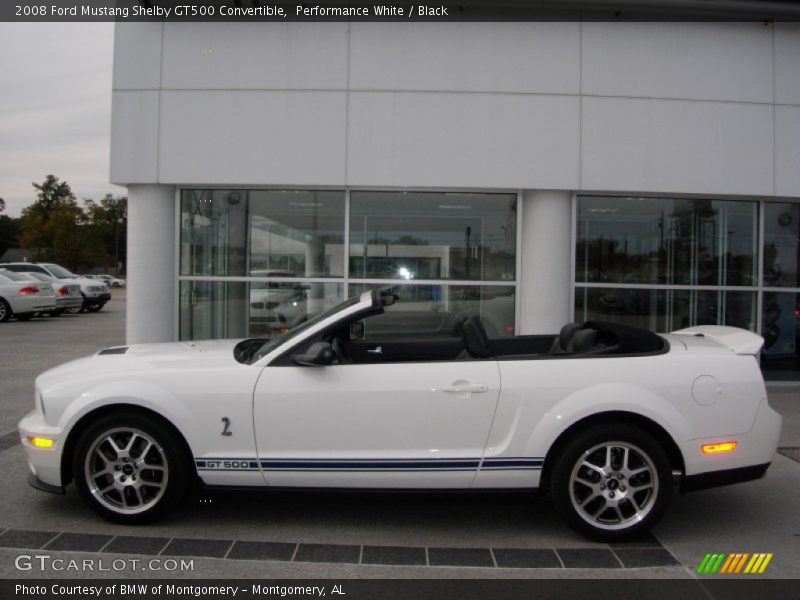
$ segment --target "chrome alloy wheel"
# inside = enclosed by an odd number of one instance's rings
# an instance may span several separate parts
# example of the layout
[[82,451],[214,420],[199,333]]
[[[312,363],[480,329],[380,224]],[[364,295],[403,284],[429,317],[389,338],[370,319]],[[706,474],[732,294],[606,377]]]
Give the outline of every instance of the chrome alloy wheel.
[[154,506],[163,496],[167,487],[169,476],[168,464],[164,450],[152,437],[140,430],[131,428],[116,428],[98,435],[86,455],[85,464],[85,473],[88,489],[98,502],[113,512],[124,514],[135,514],[143,512]]
[[653,508],[659,491],[658,473],[653,461],[643,450],[628,442],[615,441],[601,443],[583,453],[572,469],[569,482],[569,496],[576,513],[591,526],[606,530],[618,530],[632,526],[646,518]]

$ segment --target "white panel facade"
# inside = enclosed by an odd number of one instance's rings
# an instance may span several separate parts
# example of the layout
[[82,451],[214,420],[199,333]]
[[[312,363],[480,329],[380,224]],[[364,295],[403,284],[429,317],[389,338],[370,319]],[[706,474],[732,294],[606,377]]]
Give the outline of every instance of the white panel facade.
[[347,183],[351,185],[473,187],[553,187],[574,188],[578,182],[578,97],[495,94],[470,94],[354,92],[350,96]]
[[208,23],[165,23],[163,70],[163,88],[168,89],[345,89],[347,80],[347,23],[227,23],[212,22]]
[[769,105],[660,100],[641,100],[610,98],[584,98],[582,120],[582,189],[749,195],[773,194],[773,108]]
[[186,91],[164,91],[161,98],[160,177],[162,182],[181,183],[230,184],[339,185],[344,184],[344,164],[346,93],[341,92],[274,92],[252,91],[243,92],[223,91],[206,92]]
[[159,89],[161,81],[161,58],[162,24],[158,22],[128,22],[116,24],[114,35],[114,56],[113,89],[118,90],[127,90]]
[[110,160],[110,180],[114,182],[137,183],[152,183],[158,180],[158,142],[159,108],[158,101],[159,91],[115,91],[112,95],[111,149]]
[[585,23],[582,27],[582,93],[594,95],[719,100],[750,102],[773,102],[772,67],[772,28],[758,23]]
[[776,102],[784,104],[795,104],[800,105],[800,23],[777,23],[775,27],[775,66]]
[[783,196],[800,197],[800,106],[777,106],[776,111],[776,195]]
[[354,23],[351,30],[350,86],[355,89],[420,91],[425,90],[550,93],[579,93],[579,23],[506,23],[501,25],[484,23]]

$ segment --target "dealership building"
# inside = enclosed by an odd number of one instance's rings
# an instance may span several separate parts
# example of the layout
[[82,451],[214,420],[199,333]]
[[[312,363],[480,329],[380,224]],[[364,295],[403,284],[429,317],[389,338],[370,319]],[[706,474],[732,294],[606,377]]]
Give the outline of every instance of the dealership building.
[[666,332],[697,324],[729,324],[759,332],[767,342],[761,365],[770,380],[800,380],[800,24],[785,22],[432,22],[172,23],[117,23],[114,58],[111,181],[127,187],[129,199],[127,335],[128,343],[269,335],[289,328],[349,296],[374,287],[393,289],[407,315],[401,322],[407,335],[432,326],[440,333],[463,316],[480,315],[492,335],[557,332],[564,323],[599,318]]

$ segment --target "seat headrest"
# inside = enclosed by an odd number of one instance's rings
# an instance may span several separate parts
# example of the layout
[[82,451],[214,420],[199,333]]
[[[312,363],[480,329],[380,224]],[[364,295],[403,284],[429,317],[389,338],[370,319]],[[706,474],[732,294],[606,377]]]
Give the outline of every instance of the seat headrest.
[[581,324],[576,322],[566,324],[561,330],[558,337],[559,345],[562,349],[568,348],[571,341],[573,337],[581,328]]
[[572,338],[570,351],[574,353],[587,353],[594,347],[597,336],[597,331],[593,329],[583,329],[576,332]]
[[490,344],[488,335],[484,325],[477,315],[473,317],[469,320],[475,324],[482,338],[484,345],[489,349]]
[[484,337],[481,333],[479,325],[471,319],[464,323],[463,328],[463,338],[466,349],[470,356],[477,358],[486,358],[490,356],[488,344],[485,343]]

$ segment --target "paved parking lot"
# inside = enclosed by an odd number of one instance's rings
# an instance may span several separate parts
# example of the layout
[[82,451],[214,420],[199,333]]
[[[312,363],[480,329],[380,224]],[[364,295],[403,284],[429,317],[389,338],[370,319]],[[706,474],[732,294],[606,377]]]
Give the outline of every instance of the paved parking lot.
[[[52,366],[124,341],[124,292],[118,292],[101,313],[0,324],[0,475],[0,497],[3,501],[0,516],[0,577],[42,577],[41,570],[17,571],[14,560],[22,553],[62,558],[125,560],[123,570],[88,572],[45,569],[44,576],[73,577],[125,575],[139,577],[377,577],[454,578],[533,577],[694,578],[698,563],[710,552],[769,552],[775,554],[763,577],[800,577],[800,518],[796,507],[800,486],[800,463],[780,454],[762,481],[675,497],[671,509],[652,536],[634,544],[612,545],[589,543],[561,524],[547,497],[508,493],[434,495],[414,493],[403,494],[196,492],[182,509],[154,526],[125,527],[109,524],[89,511],[70,488],[66,496],[53,496],[30,489],[25,483],[27,468],[14,432],[16,421],[31,408],[34,375]],[[786,416],[783,446],[800,447],[800,394],[793,388],[771,390],[771,402]],[[164,569],[170,559],[192,558],[193,569],[166,572],[141,569],[154,557]]]

